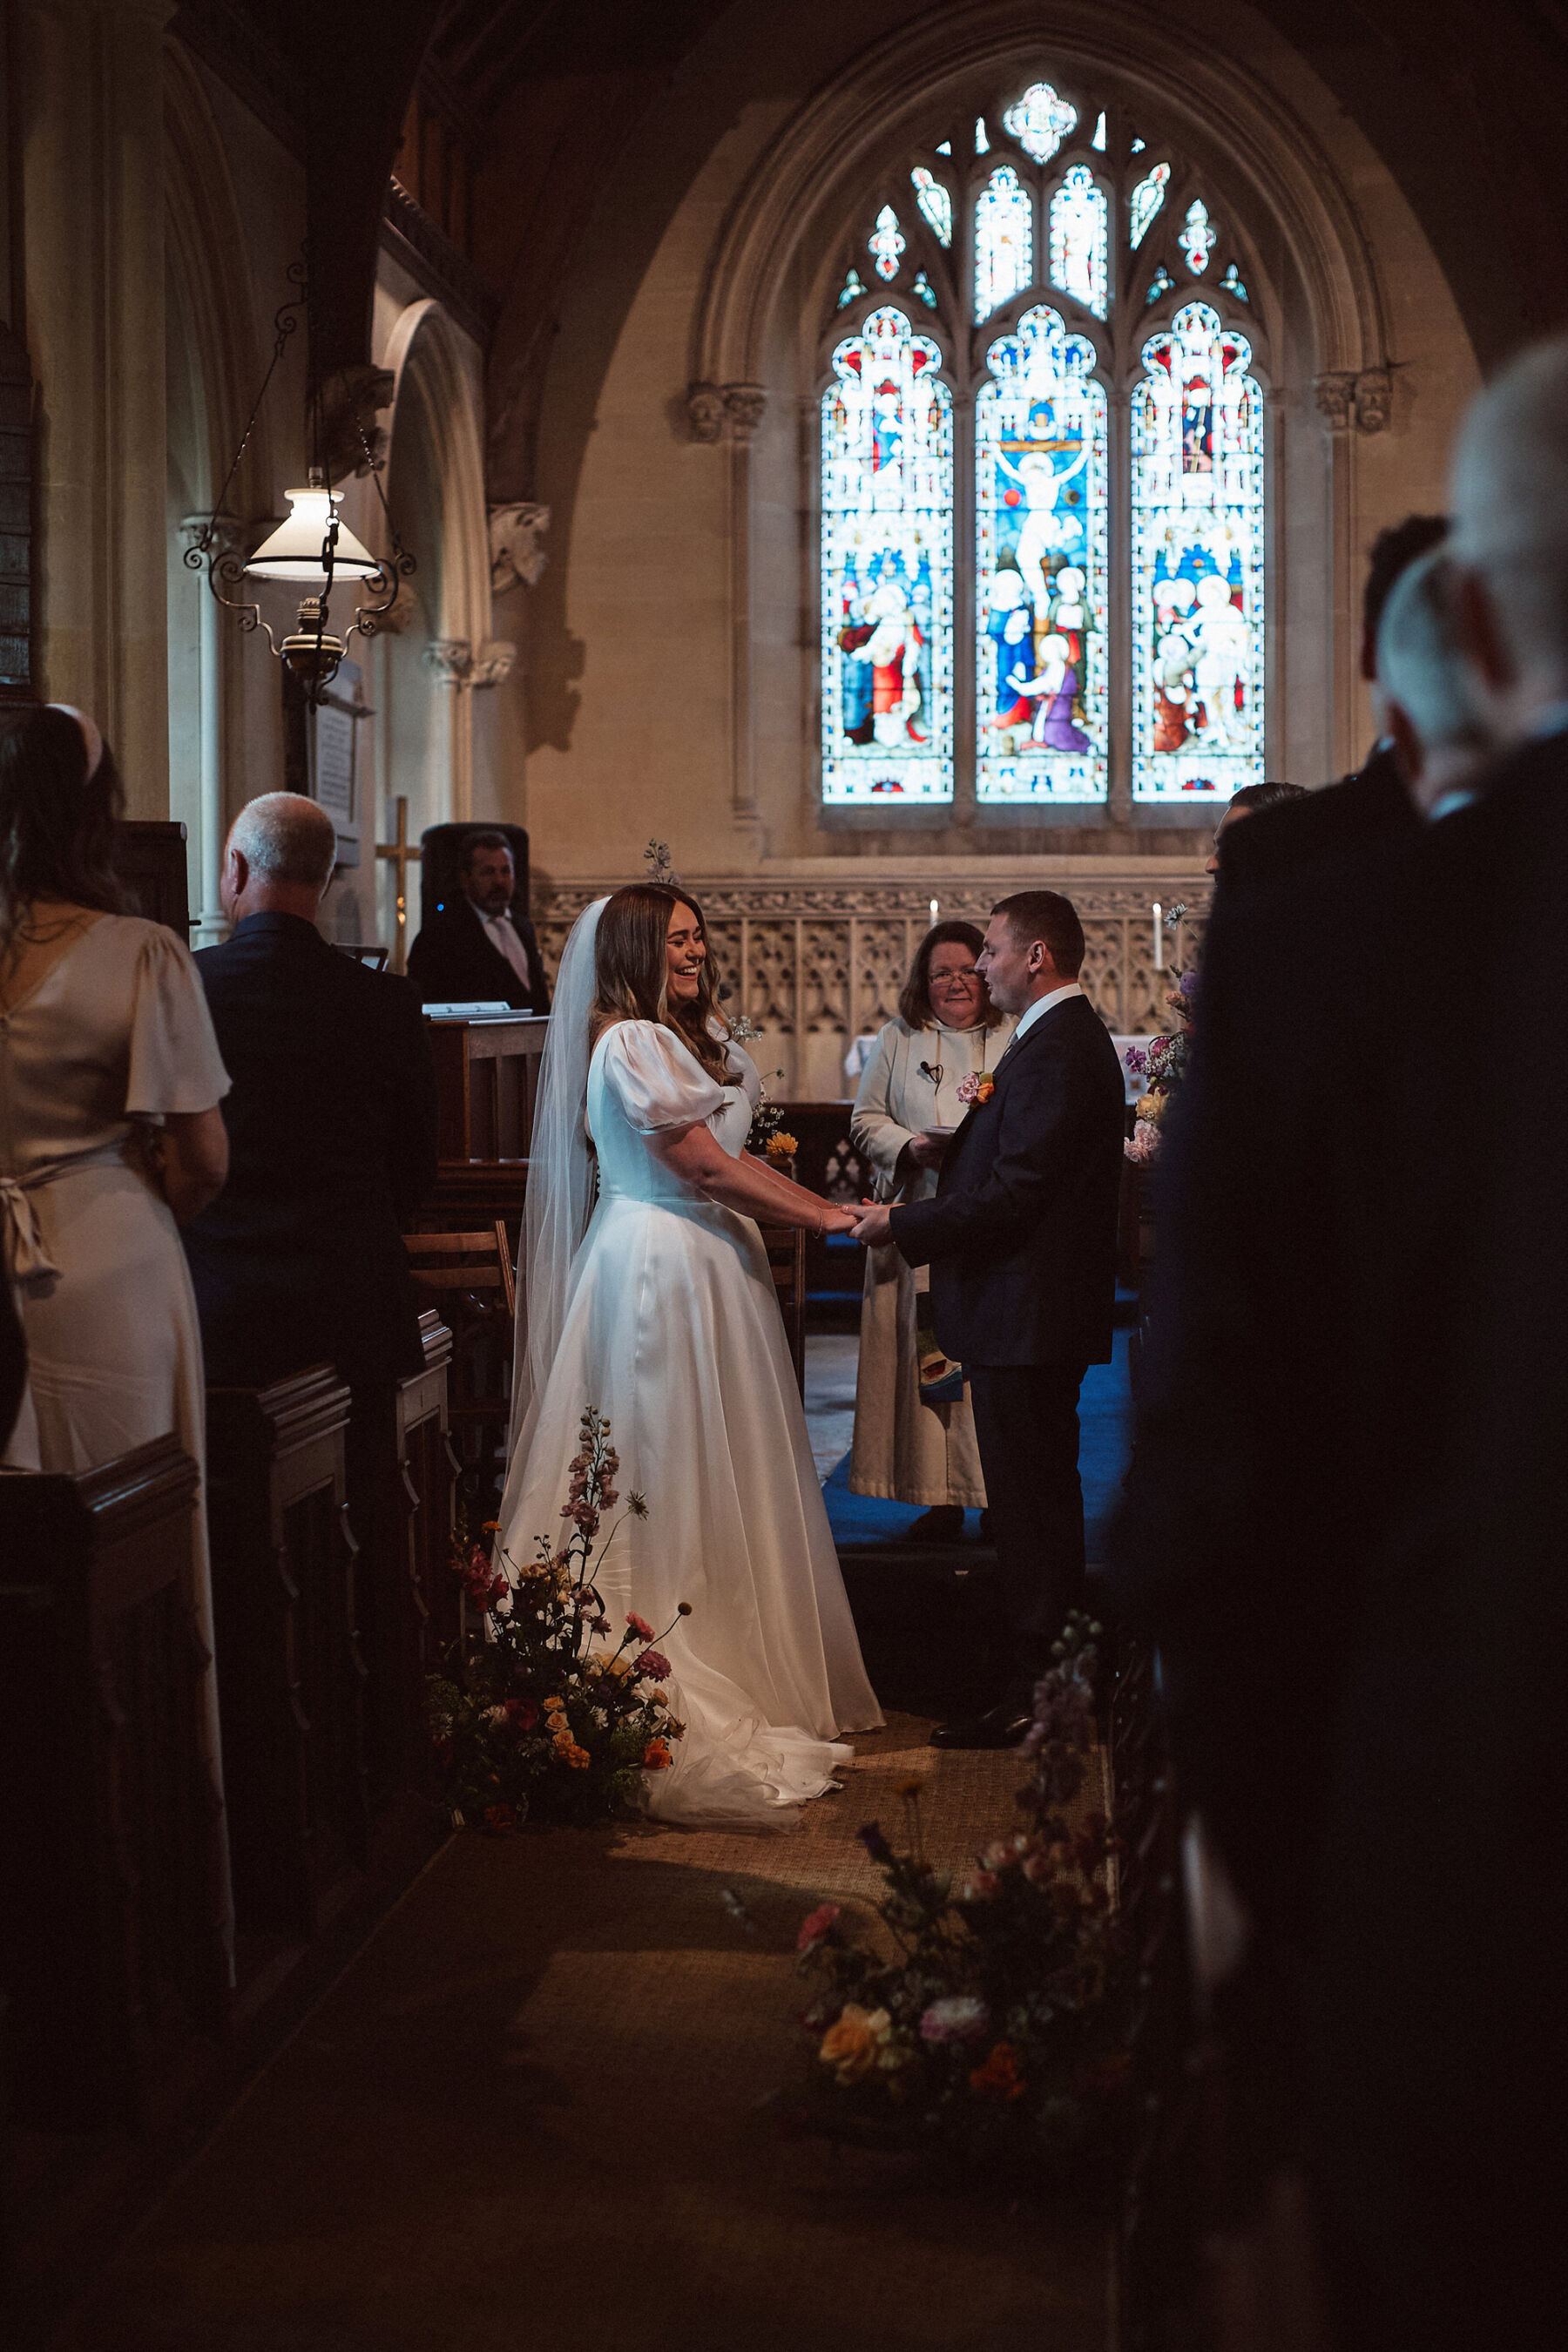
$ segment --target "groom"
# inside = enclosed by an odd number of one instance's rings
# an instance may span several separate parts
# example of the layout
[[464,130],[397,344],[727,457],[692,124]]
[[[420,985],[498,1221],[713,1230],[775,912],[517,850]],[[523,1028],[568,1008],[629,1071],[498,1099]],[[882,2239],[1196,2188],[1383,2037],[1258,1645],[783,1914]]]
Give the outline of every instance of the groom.
[[988,1748],[1016,1745],[1028,1728],[1032,1685],[1068,1613],[1083,1598],[1084,1534],[1079,1462],[1079,1390],[1088,1364],[1110,1360],[1124,1118],[1123,1074],[1110,1036],[1078,982],[1085,949],[1082,925],[1069,899],[1050,890],[1026,890],[995,906],[977,963],[997,1009],[1019,1015],[1017,1030],[945,1151],[935,1199],[886,1208],[867,1204],[853,1232],[868,1246],[891,1242],[911,1266],[929,1263],[936,1338],[949,1358],[963,1363],[969,1385],[1003,1589],[1016,1639],[1015,1677],[994,1706],[978,1718],[938,1727],[931,1737],[937,1747]]

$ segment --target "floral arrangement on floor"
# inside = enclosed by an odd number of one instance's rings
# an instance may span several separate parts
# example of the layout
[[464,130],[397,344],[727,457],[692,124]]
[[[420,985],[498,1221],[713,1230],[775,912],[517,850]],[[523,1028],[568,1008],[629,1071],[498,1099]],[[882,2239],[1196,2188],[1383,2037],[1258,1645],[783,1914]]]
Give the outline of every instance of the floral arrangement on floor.
[[1193,971],[1177,975],[1173,988],[1166,993],[1166,1004],[1182,1026],[1172,1034],[1155,1035],[1145,1044],[1128,1046],[1123,1058],[1130,1075],[1146,1080],[1146,1090],[1137,1102],[1133,1134],[1124,1146],[1125,1156],[1135,1164],[1147,1165],[1157,1158],[1163,1127],[1173,1097],[1190,1071],[1191,1027],[1196,1010],[1198,975]]
[[603,1517],[616,1507],[619,1464],[608,1421],[591,1406],[581,1416],[579,1451],[570,1463],[568,1496],[560,1515],[572,1529],[563,1548],[542,1534],[534,1561],[519,1568],[502,1548],[497,1559],[460,1530],[451,1560],[468,1607],[484,1622],[485,1639],[459,1641],[443,1670],[427,1680],[426,1712],[445,1799],[457,1825],[510,1832],[529,1817],[583,1822],[636,1804],[648,1773],[669,1769],[673,1744],[685,1735],[662,1686],[673,1669],[657,1644],[666,1637],[634,1612],[612,1649],[612,1628],[595,1580],[625,1517],[647,1517],[647,1502],[634,1492],[594,1558]]
[[896,1852],[875,1822],[859,1833],[887,1885],[876,1909],[895,1948],[892,1957],[846,1931],[838,1906],[826,1903],[805,1920],[798,1939],[801,1970],[822,1982],[802,2020],[816,2046],[815,2081],[805,2122],[834,2135],[928,2148],[966,2164],[994,2160],[1083,2164],[1090,2150],[1111,2144],[1125,2112],[1130,1970],[1110,1895],[1110,1864],[1117,1844],[1103,1813],[1089,1811],[1075,1830],[1065,1811],[1082,1792],[1093,1742],[1097,1625],[1074,1613],[1037,1693],[1034,1725],[1025,1745],[1031,1774],[1016,1799],[1026,1825],[990,1845],[972,1870],[959,1876],[933,1868],[924,1853],[919,1778],[901,1785],[911,1829],[909,1851]]

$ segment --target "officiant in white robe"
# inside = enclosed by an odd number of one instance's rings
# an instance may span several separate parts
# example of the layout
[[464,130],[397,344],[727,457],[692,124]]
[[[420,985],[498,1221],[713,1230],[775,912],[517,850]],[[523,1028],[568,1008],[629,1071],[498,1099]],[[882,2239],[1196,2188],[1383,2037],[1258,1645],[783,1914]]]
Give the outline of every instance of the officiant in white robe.
[[[924,1201],[935,1193],[941,1150],[925,1139],[960,1125],[967,1107],[958,1092],[963,1081],[994,1068],[1016,1024],[993,1007],[974,964],[983,935],[973,924],[947,920],[933,927],[918,948],[895,1017],[884,1025],[861,1073],[851,1135],[860,1157],[874,1169],[876,1198],[882,1202]],[[964,1507],[984,1508],[986,1499],[967,1389],[949,1401],[921,1400],[918,1328],[921,1298],[929,1295],[929,1273],[910,1267],[891,1246],[867,1251],[849,1484],[855,1493],[925,1507],[933,1517],[917,1527],[932,1538],[957,1538]]]

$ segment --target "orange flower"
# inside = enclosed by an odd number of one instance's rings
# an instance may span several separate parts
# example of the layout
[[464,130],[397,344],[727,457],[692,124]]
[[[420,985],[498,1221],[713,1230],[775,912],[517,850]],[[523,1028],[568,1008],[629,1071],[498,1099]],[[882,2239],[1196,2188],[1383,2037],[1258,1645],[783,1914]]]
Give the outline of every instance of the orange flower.
[[654,1738],[649,1740],[645,1749],[642,1763],[646,1769],[666,1769],[671,1763],[670,1750],[663,1738]]
[[884,2008],[868,2012],[862,2005],[847,2002],[837,2021],[826,2030],[818,2054],[820,2063],[834,2067],[837,2083],[846,2086],[868,2074],[877,2065],[881,2046],[889,2041],[891,2028],[890,2015]]
[[771,1159],[781,1160],[793,1157],[798,1152],[799,1147],[797,1139],[788,1133],[780,1131],[769,1139],[765,1146],[766,1156]]
[[1016,2055],[1009,2043],[999,2041],[994,2047],[984,2064],[970,2073],[971,2089],[978,2094],[995,2095],[1010,2101],[1022,2096],[1026,2086],[1019,2072]]

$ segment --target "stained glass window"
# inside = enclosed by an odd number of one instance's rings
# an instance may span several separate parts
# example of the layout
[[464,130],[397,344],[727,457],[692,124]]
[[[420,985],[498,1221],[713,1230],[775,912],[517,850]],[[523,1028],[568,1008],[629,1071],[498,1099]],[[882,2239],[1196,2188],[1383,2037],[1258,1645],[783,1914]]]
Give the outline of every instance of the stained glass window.
[[1035,162],[1041,164],[1056,154],[1065,137],[1077,126],[1078,110],[1046,82],[1032,85],[1003,115],[1004,127]]
[[1099,800],[1106,792],[1107,400],[1093,373],[1097,354],[1088,338],[1068,332],[1059,313],[1043,305],[1030,310],[985,355],[990,379],[976,398],[976,790],[982,802]]
[[[935,165],[963,142],[962,127],[907,158],[908,194],[885,183],[868,202],[847,252],[821,409],[821,790],[825,803],[871,809],[968,801],[1024,814],[1053,803],[1089,810],[1118,795],[1203,820],[1265,768],[1264,399],[1253,360],[1268,356],[1258,319],[1225,323],[1251,300],[1229,225],[1193,194],[1190,163],[1156,135],[1151,154],[1118,123],[1119,193],[1079,142],[1108,152],[1108,112],[1072,105],[1043,80],[1000,113],[1009,144],[994,152],[984,114],[973,118],[974,166]],[[974,323],[950,336],[949,311],[963,273],[973,264]],[[1129,489],[1111,533],[1109,485],[1115,466]],[[1113,787],[1110,713],[1131,702],[1131,729],[1115,735]],[[1118,267],[1145,290],[1113,309]],[[1113,202],[1126,204],[1126,243],[1112,247]]]
[[1002,163],[992,172],[975,207],[975,319],[982,322],[1029,284],[1033,275],[1033,203],[1011,165]]
[[939,374],[941,347],[893,307],[870,312],[858,334],[840,341],[831,356],[834,382],[822,401],[822,671],[823,799],[827,803],[947,801],[952,794],[952,400]]
[[1201,200],[1194,200],[1186,212],[1184,224],[1177,240],[1192,274],[1200,275],[1205,270],[1217,237],[1205,206]]
[[1135,250],[1139,247],[1152,222],[1163,205],[1170,174],[1169,163],[1158,163],[1133,189],[1129,201],[1129,232],[1131,247]]
[[1140,801],[1221,800],[1263,776],[1264,665],[1263,404],[1260,387],[1249,373],[1252,347],[1205,303],[1193,301],[1142,346],[1143,381],[1134,389],[1131,406],[1132,510],[1133,794]]
[[1102,320],[1106,315],[1108,293],[1107,255],[1109,239],[1107,198],[1086,165],[1071,165],[1051,200],[1049,210],[1050,278],[1057,289],[1074,297]]
[[873,233],[868,240],[868,248],[873,257],[878,275],[890,282],[896,276],[906,244],[896,215],[890,205],[884,205],[879,214]]
[[950,190],[925,167],[916,167],[910,174],[920,210],[943,247],[951,246],[952,231],[952,201]]

